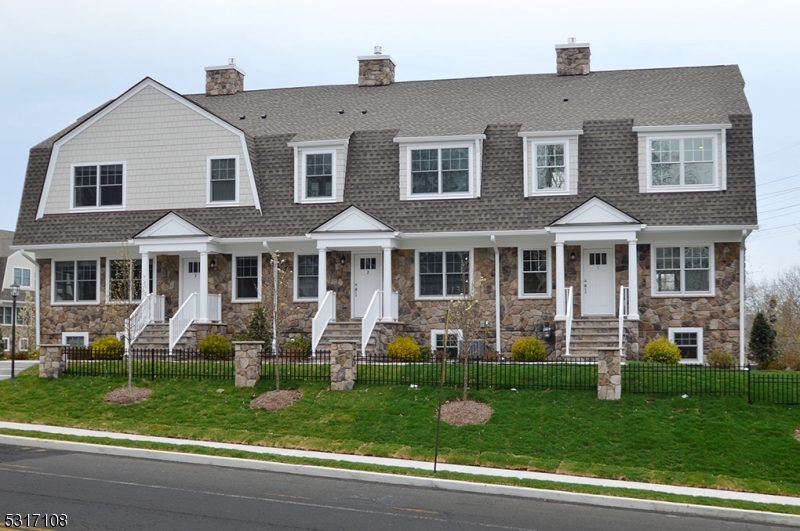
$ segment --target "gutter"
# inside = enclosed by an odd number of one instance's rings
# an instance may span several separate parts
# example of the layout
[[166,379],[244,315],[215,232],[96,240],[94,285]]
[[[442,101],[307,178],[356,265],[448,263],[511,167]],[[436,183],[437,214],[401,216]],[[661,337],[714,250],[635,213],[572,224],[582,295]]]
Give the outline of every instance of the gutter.
[[496,351],[499,357],[501,354],[501,330],[500,326],[501,322],[500,313],[501,306],[500,301],[500,258],[499,251],[496,240],[496,237],[493,233],[490,237],[495,257],[495,317],[496,339]]

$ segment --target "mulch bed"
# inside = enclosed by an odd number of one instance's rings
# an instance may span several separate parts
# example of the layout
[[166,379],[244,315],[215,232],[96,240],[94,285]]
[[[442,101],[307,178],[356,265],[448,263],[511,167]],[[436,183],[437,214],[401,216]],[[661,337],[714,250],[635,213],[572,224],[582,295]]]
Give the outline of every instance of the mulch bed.
[[465,401],[449,401],[442,405],[441,412],[441,419],[448,424],[460,426],[460,425],[481,424],[486,423],[493,413],[493,409],[487,404],[470,400]]
[[302,393],[298,390],[294,389],[289,390],[271,391],[263,393],[250,402],[250,408],[264,408],[272,412],[291,405],[297,401],[302,397]]
[[149,388],[131,387],[130,388],[126,386],[109,392],[105,395],[103,400],[107,403],[123,404],[129,404],[141,402],[151,395],[153,391]]

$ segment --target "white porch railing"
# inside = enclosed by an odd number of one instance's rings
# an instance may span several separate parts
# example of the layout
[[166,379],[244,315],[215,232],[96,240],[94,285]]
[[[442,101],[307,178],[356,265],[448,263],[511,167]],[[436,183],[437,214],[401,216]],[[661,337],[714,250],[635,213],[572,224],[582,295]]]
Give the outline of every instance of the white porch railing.
[[565,288],[566,317],[565,336],[565,355],[569,357],[570,353],[571,330],[573,318],[573,309],[574,305],[573,298],[573,287],[571,286]]
[[624,329],[624,319],[628,317],[629,313],[629,287],[625,286],[620,286],[619,305],[618,315],[619,323],[619,342],[620,356],[625,356],[622,352],[623,347]]
[[208,320],[214,322],[221,322],[221,294],[208,294],[207,302]]
[[362,320],[361,347],[361,351],[362,357],[364,357],[367,343],[377,322],[380,318],[382,313],[382,290],[376,290],[373,295]]
[[312,320],[312,356],[316,351],[317,347],[329,322],[335,321],[336,299],[336,294],[332,291],[327,291],[320,305],[316,314]]
[[171,355],[174,347],[192,323],[199,318],[199,294],[193,292],[180,307],[169,321],[169,350]]
[[126,320],[125,325],[126,336],[129,335],[126,339],[128,346],[134,342],[149,323],[160,322],[164,320],[164,296],[149,294],[139,305]]

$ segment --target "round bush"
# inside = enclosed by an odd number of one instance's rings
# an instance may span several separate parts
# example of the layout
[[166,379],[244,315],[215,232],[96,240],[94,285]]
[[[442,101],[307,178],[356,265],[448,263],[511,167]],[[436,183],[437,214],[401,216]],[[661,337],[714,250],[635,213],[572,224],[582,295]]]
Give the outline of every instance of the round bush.
[[286,342],[285,347],[285,351],[288,355],[298,357],[309,357],[311,354],[311,350],[312,344],[310,340],[302,336],[298,335]]
[[679,363],[681,356],[679,347],[674,343],[670,341],[665,337],[660,337],[651,341],[644,347],[643,354],[643,358],[645,362],[652,362],[675,365]]
[[227,338],[219,334],[211,334],[202,339],[198,345],[198,350],[201,357],[205,359],[216,360],[228,359],[232,354],[232,344]]
[[546,358],[546,350],[544,344],[538,339],[534,337],[520,338],[512,344],[512,353],[514,360],[521,361],[544,361]]
[[390,359],[400,361],[416,361],[420,359],[423,351],[421,349],[414,339],[408,336],[399,336],[387,346],[387,355]]
[[124,343],[115,336],[105,336],[97,339],[91,346],[91,355],[93,359],[102,360],[117,360],[122,359],[125,351]]
[[714,350],[708,354],[707,359],[709,366],[722,368],[730,368],[734,366],[736,362],[733,356],[729,353],[724,351],[718,350]]

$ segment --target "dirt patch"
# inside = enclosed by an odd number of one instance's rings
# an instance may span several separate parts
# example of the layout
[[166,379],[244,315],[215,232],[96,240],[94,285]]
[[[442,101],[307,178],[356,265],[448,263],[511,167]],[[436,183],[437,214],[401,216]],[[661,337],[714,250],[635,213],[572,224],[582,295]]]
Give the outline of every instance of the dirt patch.
[[250,402],[250,408],[264,408],[272,412],[276,411],[284,407],[290,406],[302,397],[302,393],[299,390],[293,389],[292,390],[272,391],[263,393]]
[[445,422],[452,425],[457,425],[482,424],[487,422],[493,413],[493,409],[487,404],[470,400],[465,401],[453,401],[443,404],[441,410],[441,419]]
[[106,394],[103,399],[105,403],[126,404],[130,404],[140,402],[144,400],[152,394],[152,389],[136,387],[123,387],[111,391]]

